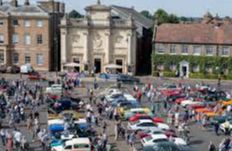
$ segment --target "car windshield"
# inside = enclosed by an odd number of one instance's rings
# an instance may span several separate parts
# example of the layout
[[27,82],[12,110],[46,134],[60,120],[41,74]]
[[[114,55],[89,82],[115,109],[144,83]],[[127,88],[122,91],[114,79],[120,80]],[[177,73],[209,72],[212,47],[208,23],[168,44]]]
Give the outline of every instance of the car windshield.
[[169,140],[162,138],[164,139],[157,139],[153,140],[154,143],[167,142]]
[[152,137],[150,136],[148,136],[143,139],[148,142],[148,141],[152,140]]

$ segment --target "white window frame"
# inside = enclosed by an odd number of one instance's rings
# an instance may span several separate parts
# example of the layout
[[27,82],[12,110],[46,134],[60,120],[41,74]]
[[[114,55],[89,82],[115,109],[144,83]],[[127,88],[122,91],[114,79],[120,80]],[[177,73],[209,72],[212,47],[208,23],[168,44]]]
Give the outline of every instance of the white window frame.
[[5,62],[5,55],[4,50],[1,49],[0,52],[0,56],[3,56],[1,57],[0,58],[0,64],[4,64]]
[[24,21],[24,27],[30,27],[31,25],[31,24],[30,20],[26,19]]
[[[30,64],[31,62],[31,57],[29,53],[26,53],[24,56],[24,63],[26,64]],[[27,62],[27,58],[26,60],[27,56],[29,58],[29,62]]]
[[43,35],[41,34],[37,34],[36,36],[36,40],[37,44],[43,44]]
[[41,66],[42,65],[44,64],[44,57],[42,53],[38,53],[40,54],[36,54],[36,64]]
[[[228,46],[223,46],[221,49],[221,55],[224,56],[229,56],[230,54],[230,47]],[[227,53],[225,55],[225,50],[227,50]]]
[[[207,56],[213,56],[213,52],[214,50],[213,46],[205,46],[205,52]],[[208,53],[208,50],[210,50],[210,53]]]
[[[15,53],[13,53],[13,55],[12,55],[12,62],[13,64],[19,64],[19,53],[17,53],[15,52]],[[16,60],[18,60],[16,61]],[[17,58],[17,59],[16,58]]]
[[[189,54],[189,46],[187,45],[182,45],[181,52],[182,55],[186,55]],[[188,52],[185,51],[186,49],[187,51]],[[183,50],[184,50],[184,51],[183,52]]]
[[164,50],[165,52],[164,48],[164,44],[157,44],[156,47],[156,53],[159,54],[164,54]]
[[4,34],[1,33],[0,36],[0,43],[3,44],[4,42]]
[[31,37],[29,33],[25,33],[24,36],[24,44],[26,45],[30,45],[31,43]]
[[[200,56],[202,51],[202,47],[199,45],[194,45],[193,48],[193,55],[198,56]],[[198,51],[199,51],[199,52],[198,53]]]
[[[12,24],[14,27],[19,26],[19,22],[18,19],[12,19]],[[15,24],[15,21],[17,21],[17,24]]]
[[19,37],[18,33],[14,33],[12,36],[12,43],[15,44],[19,43]]
[[[176,44],[171,44],[170,47],[170,54],[176,54]],[[173,49],[173,48],[174,48],[175,49]],[[174,50],[174,53],[173,51]]]
[[36,24],[38,28],[39,27],[43,27],[44,25],[44,21],[42,20],[37,20]]

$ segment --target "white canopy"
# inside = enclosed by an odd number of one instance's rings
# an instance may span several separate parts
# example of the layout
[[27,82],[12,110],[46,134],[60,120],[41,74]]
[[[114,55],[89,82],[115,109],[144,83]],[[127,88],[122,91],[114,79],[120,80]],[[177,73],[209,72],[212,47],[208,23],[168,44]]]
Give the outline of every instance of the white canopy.
[[120,65],[113,64],[109,64],[105,66],[105,68],[112,69],[122,69],[122,66]]
[[63,66],[68,67],[79,67],[81,65],[78,63],[70,62],[72,63],[67,63]]

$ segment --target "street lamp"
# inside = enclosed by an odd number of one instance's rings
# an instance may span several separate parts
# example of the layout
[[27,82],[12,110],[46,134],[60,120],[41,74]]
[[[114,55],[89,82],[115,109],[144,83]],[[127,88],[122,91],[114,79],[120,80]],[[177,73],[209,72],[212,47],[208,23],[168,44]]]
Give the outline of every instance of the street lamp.
[[64,85],[63,81],[64,81],[65,74],[66,73],[63,72],[59,73],[60,78],[61,76],[61,81],[62,87],[61,94],[63,97],[63,89]]

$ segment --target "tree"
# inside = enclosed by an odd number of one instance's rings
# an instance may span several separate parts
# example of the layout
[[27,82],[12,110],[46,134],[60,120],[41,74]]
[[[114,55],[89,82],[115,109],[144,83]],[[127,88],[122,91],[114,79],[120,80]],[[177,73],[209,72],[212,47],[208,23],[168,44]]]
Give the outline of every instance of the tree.
[[168,17],[168,23],[179,23],[179,19],[176,15],[172,14],[171,13]]
[[140,12],[142,15],[150,19],[153,19],[153,17],[150,13],[149,11],[145,10],[144,10]]
[[75,10],[73,10],[69,13],[69,17],[72,18],[81,18],[82,16],[80,13]]
[[158,25],[162,24],[163,23],[168,23],[169,19],[169,15],[168,14],[165,10],[161,9],[158,9],[154,14],[153,18],[156,20]]

